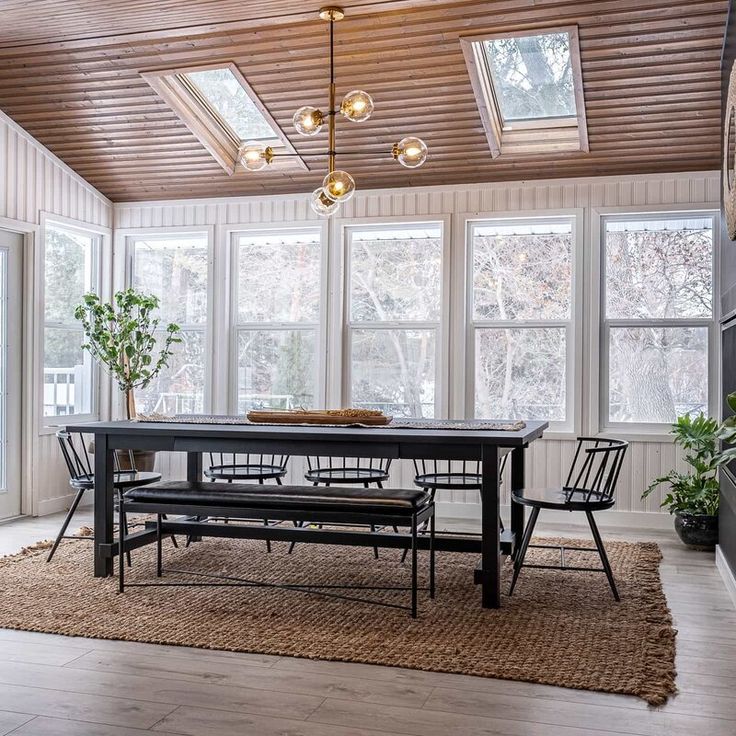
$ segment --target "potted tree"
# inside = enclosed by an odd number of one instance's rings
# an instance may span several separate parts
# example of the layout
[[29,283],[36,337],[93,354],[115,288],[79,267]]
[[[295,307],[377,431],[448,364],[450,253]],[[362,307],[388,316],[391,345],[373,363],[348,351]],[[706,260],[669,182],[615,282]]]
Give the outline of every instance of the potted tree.
[[[736,458],[736,448],[722,446],[720,442],[733,443],[736,439],[736,422],[733,417],[721,423],[701,413],[696,416],[685,415],[678,418],[671,431],[676,444],[685,449],[684,461],[688,467],[685,473],[674,469],[666,475],[655,479],[642,494],[642,498],[648,497],[663,482],[670,487],[661,504],[675,516],[675,529],[681,540],[687,545],[701,548],[712,547],[718,542],[719,470],[722,465]],[[732,410],[736,411],[736,393],[728,396],[727,401]]]
[[[85,294],[82,302],[75,310],[74,317],[82,323],[86,341],[82,346],[114,378],[124,396],[126,418],[133,419],[137,416],[134,389],[146,387],[168,364],[173,345],[182,342],[179,325],[172,323],[159,330],[160,319],[153,315],[160,303],[158,297],[141,293],[133,288],[115,292],[112,303],[105,303],[94,293]],[[136,453],[136,464],[140,470],[152,469],[154,453]],[[157,349],[157,333],[163,334]]]

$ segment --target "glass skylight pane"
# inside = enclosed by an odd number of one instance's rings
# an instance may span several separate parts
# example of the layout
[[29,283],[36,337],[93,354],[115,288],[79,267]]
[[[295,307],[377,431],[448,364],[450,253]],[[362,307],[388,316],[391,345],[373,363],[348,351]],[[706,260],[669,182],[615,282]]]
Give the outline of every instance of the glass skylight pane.
[[278,135],[264,117],[241,84],[230,69],[222,68],[188,73],[184,75],[189,82],[193,84],[211,106],[242,141],[265,139],[277,139]]
[[576,115],[569,35],[563,32],[518,37],[491,39],[483,42],[499,106],[505,121],[530,120],[560,117],[571,117]]

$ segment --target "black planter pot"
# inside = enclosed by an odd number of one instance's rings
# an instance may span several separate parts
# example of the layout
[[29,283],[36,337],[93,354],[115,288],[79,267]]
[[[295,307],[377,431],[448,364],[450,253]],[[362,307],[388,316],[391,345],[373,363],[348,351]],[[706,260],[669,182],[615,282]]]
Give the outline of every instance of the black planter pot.
[[689,546],[702,549],[705,548],[712,548],[718,543],[718,516],[694,515],[679,513],[675,514],[675,529],[682,542]]

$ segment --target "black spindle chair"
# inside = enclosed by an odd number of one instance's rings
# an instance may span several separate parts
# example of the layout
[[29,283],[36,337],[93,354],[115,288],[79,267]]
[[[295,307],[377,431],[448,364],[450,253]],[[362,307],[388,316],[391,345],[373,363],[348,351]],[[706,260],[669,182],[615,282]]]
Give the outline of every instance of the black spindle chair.
[[[375,484],[378,488],[383,488],[383,483],[390,479],[391,458],[361,458],[339,457],[307,456],[307,463],[308,468],[304,478],[315,486],[323,485],[327,487],[334,485],[363,485],[366,489]],[[374,547],[374,558],[379,559],[378,547]],[[291,542],[289,553],[293,551],[295,543]],[[374,525],[370,527],[372,532],[377,531]],[[302,526],[304,522],[297,522],[297,526]],[[398,528],[393,530],[398,533]]]
[[[251,453],[243,454],[218,452],[220,453],[209,452],[210,466],[204,471],[204,475],[212,481],[224,480],[229,483],[236,481],[256,481],[260,484],[264,484],[268,480],[274,480],[278,485],[282,485],[282,479],[286,474],[289,455],[266,454],[262,453],[255,454]],[[271,552],[271,540],[266,540],[267,552]],[[192,539],[187,539],[188,547]],[[263,524],[268,525],[267,519]]]
[[[93,464],[84,437],[81,433],[70,433],[61,429],[56,434],[64,460],[69,472],[69,484],[76,492],[75,496],[50,551],[46,561],[51,562],[62,539],[90,539],[77,535],[67,535],[66,531],[86,491],[94,488]],[[113,454],[114,462],[113,486],[116,493],[116,503],[119,503],[120,494],[130,488],[151,484],[161,479],[161,473],[138,471],[136,467],[134,450],[118,450]],[[127,522],[123,533],[128,535]],[[130,555],[128,551],[127,558],[130,565]]]
[[[451,461],[432,459],[414,459],[414,465],[415,473],[414,484],[423,489],[429,491],[433,503],[438,490],[463,491],[480,491],[482,487],[481,465],[479,461]],[[508,454],[502,456],[499,466],[499,483],[501,482],[506,465]],[[425,523],[418,533],[426,533],[427,526]],[[504,531],[503,521],[499,518],[500,531]],[[407,551],[405,550],[402,557],[402,561],[406,558]]]
[[[512,492],[512,503],[518,503],[531,508],[530,516],[525,528],[519,548],[514,558],[514,572],[509,594],[513,593],[522,567],[597,572],[605,572],[615,600],[620,600],[613,574],[593,513],[612,508],[615,503],[615,489],[628,444],[624,440],[581,437],[577,441],[576,450],[564,485],[560,488],[546,489],[522,489]],[[543,508],[585,513],[596,547],[577,548],[560,545],[531,545],[531,538],[540,512]],[[523,564],[529,547],[560,549],[560,565]],[[603,567],[587,567],[565,565],[565,552],[597,552]]]

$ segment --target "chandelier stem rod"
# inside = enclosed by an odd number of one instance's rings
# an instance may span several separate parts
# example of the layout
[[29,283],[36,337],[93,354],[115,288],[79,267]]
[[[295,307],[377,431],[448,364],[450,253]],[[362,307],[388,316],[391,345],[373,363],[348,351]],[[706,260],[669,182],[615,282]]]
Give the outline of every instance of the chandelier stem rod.
[[329,97],[328,120],[328,128],[329,138],[328,142],[329,158],[328,168],[330,173],[334,172],[335,168],[335,93],[334,70],[334,18],[330,17],[330,76]]

